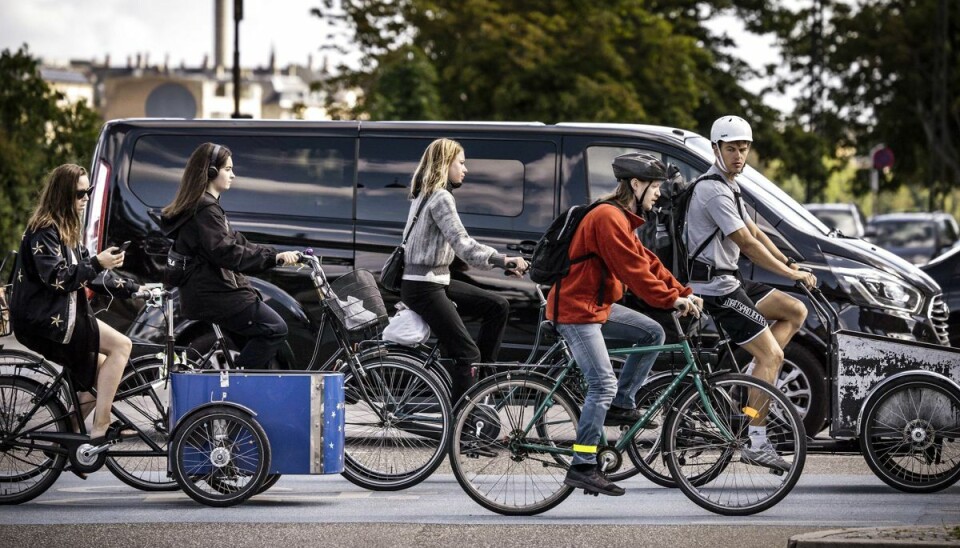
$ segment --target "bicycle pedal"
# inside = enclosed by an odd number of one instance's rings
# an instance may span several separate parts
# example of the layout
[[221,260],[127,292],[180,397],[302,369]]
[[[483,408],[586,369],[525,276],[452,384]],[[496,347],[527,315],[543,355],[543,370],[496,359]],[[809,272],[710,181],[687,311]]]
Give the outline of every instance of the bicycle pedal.
[[587,495],[591,495],[597,497],[599,496],[599,492],[584,489],[584,494]]
[[782,470],[774,469],[768,469],[768,472],[771,474],[779,477],[784,475],[784,473]]

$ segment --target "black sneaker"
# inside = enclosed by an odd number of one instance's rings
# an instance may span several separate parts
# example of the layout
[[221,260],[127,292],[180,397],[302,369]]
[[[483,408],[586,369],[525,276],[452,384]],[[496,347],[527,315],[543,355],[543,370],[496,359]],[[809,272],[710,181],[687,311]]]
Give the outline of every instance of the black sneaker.
[[597,493],[612,496],[621,496],[625,494],[625,490],[607,479],[599,472],[598,468],[594,466],[587,470],[579,471],[573,467],[569,469],[564,480],[564,484],[576,488],[583,489],[589,493]]
[[[642,418],[644,412],[639,409],[622,408],[617,406],[611,406],[606,415],[604,422],[604,426],[632,426]],[[646,429],[654,429],[660,426],[656,421],[651,420],[643,427]]]

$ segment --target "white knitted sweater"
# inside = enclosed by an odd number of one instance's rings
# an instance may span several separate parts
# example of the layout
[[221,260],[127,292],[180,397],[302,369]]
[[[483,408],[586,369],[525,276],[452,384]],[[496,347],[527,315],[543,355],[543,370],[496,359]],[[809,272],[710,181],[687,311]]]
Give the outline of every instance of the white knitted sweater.
[[[469,236],[460,219],[453,195],[447,190],[438,190],[427,197],[428,201],[408,238],[405,249],[405,265],[403,279],[449,284],[450,276],[449,267],[456,255],[471,266],[483,269],[489,269],[496,265],[503,267],[505,257],[491,247],[481,244]],[[424,196],[422,195],[412,201],[404,231],[407,232]]]

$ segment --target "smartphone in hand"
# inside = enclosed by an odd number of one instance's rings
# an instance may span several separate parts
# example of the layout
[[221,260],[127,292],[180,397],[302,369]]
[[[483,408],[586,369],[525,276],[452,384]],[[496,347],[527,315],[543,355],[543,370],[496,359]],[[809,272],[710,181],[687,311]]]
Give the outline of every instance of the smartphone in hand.
[[128,240],[123,243],[119,248],[119,250],[114,253],[114,255],[118,255],[125,252],[130,245],[131,245],[131,241]]

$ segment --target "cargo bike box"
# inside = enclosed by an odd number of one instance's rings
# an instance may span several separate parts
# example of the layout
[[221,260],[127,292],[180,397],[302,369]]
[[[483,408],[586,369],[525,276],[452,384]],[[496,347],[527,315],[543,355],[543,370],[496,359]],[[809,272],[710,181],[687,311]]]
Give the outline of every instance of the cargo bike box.
[[231,506],[267,489],[283,474],[337,474],[343,471],[344,445],[344,394],[342,374],[309,372],[297,373],[215,370],[171,374],[171,386],[169,463],[173,476],[188,495],[199,502],[212,506]]

